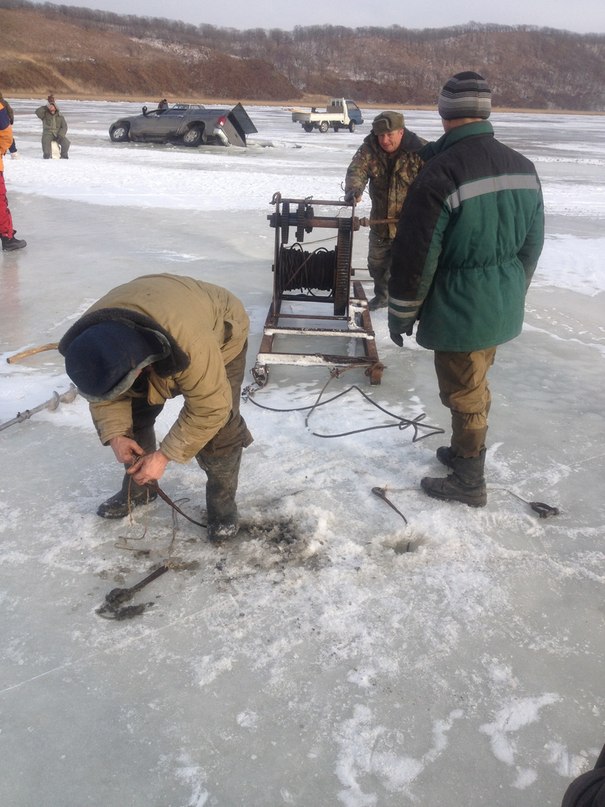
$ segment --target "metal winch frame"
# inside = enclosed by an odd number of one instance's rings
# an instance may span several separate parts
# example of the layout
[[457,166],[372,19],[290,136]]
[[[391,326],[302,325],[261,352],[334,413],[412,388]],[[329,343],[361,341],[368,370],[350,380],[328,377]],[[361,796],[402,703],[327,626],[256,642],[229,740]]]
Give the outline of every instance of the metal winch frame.
[[[275,210],[268,218],[271,227],[275,229],[275,243],[273,269],[273,298],[266,318],[260,349],[252,372],[255,382],[262,387],[268,382],[268,365],[324,365],[333,368],[364,367],[372,385],[380,384],[384,367],[379,360],[366,296],[360,281],[351,282],[353,234],[364,221],[354,216],[355,205],[346,205],[342,201],[284,198],[276,192],[272,200]],[[287,337],[320,337],[354,341],[354,355],[333,353],[278,350],[276,342]],[[317,228],[336,229],[336,246],[332,251],[323,246],[307,253],[303,248],[304,236]],[[335,207],[339,215],[320,215],[315,212],[315,207]],[[289,247],[290,228],[295,228],[295,243]],[[286,312],[283,307],[284,302],[291,304]],[[325,313],[328,306],[332,306],[332,313]]]

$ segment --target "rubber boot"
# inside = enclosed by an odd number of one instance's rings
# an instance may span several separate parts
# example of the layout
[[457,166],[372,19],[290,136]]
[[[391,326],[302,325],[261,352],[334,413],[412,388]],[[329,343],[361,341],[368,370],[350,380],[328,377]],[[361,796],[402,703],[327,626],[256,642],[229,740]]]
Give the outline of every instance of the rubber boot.
[[373,281],[373,295],[368,304],[368,310],[374,311],[388,306],[388,300],[389,296],[388,291],[389,272],[384,270],[384,266],[369,267],[369,273]]
[[235,500],[238,484],[238,479],[242,453],[241,445],[233,452],[224,456],[208,455],[196,456],[199,465],[207,473],[206,494],[207,518],[207,536],[210,541],[218,541],[234,537],[239,529],[239,523],[237,506]]
[[[120,519],[128,516],[131,510],[139,506],[148,504],[157,498],[157,491],[153,490],[146,486],[141,486],[136,483],[129,474],[125,474],[120,491],[98,506],[97,512],[99,516],[108,519]],[[147,454],[155,451],[156,447],[154,428],[151,426],[134,433],[134,438]]]
[[377,294],[369,301],[368,306],[369,311],[375,311],[379,309],[384,308],[388,306],[388,296],[384,291],[382,294]]
[[24,248],[27,244],[26,240],[21,239],[17,239],[13,233],[13,236],[2,236],[1,238],[3,251],[13,251]]
[[452,457],[452,465],[453,473],[444,478],[436,478],[426,477],[421,480],[421,488],[431,497],[446,501],[457,501],[475,507],[484,507],[487,502],[487,494],[484,475],[485,449],[483,449],[479,456],[467,458],[457,457]]
[[452,468],[453,466],[454,456],[453,449],[449,446],[440,446],[436,451],[436,456],[439,461],[440,462],[447,467]]

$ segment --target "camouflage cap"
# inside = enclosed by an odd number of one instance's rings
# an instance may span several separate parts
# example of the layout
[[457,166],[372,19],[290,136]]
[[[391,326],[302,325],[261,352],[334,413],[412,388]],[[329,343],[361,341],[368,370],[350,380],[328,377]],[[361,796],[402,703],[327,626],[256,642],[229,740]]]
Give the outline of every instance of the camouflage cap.
[[384,111],[374,118],[372,125],[372,130],[375,135],[378,135],[402,129],[404,128],[404,118],[403,114],[395,111]]

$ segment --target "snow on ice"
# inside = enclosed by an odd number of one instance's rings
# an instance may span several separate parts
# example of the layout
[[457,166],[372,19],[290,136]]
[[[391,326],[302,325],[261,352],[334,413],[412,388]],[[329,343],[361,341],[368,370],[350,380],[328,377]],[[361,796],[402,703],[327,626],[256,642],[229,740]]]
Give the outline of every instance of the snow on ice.
[[[256,442],[245,452],[238,500],[246,529],[241,539],[217,548],[206,543],[203,530],[177,517],[160,500],[121,523],[107,523],[94,515],[97,503],[115,491],[121,475],[110,451],[99,445],[80,397],[3,430],[0,510],[2,635],[0,694],[1,803],[13,807],[235,807],[394,807],[443,804],[558,807],[569,780],[592,766],[605,737],[603,680],[604,560],[604,309],[605,131],[601,116],[493,114],[496,134],[537,162],[547,205],[547,242],[527,303],[526,325],[520,338],[500,348],[491,379],[493,397],[487,463],[489,502],[482,511],[427,499],[418,488],[422,475],[444,471],[433,456],[442,436],[412,442],[410,429],[384,428],[333,439],[316,437],[388,423],[388,419],[355,391],[317,409],[305,427],[306,407],[357,385],[386,410],[448,429],[447,413],[438,400],[431,355],[406,338],[403,350],[389,342],[384,311],[373,315],[379,354],[386,367],[381,385],[372,388],[359,370],[329,381],[326,368],[272,368],[268,385],[242,406]],[[14,102],[19,160],[5,160],[5,176],[18,236],[28,240],[27,250],[3,255],[0,270],[1,369],[0,424],[68,389],[69,382],[57,352],[46,352],[12,365],[3,360],[18,351],[57,340],[77,317],[107,289],[140,274],[170,271],[226,285],[243,299],[253,321],[248,364],[253,367],[272,290],[273,233],[267,221],[273,195],[339,200],[347,163],[367,131],[305,134],[284,108],[250,107],[258,131],[247,149],[110,144],[107,126],[121,114],[137,112],[136,104],[65,101],[60,105],[70,126],[70,160],[42,161],[35,99]],[[110,589],[131,586],[166,559],[175,567],[140,592],[135,601],[152,605],[133,620],[105,621],[95,612]],[[199,518],[204,479],[195,464],[169,467],[162,485],[181,507]],[[408,111],[406,125],[429,139],[441,134],[436,113]],[[364,283],[367,231],[355,234],[353,263]],[[557,506],[561,515],[543,520],[526,503],[537,500]],[[408,523],[371,492],[382,486]],[[160,433],[174,417],[176,400],[162,414]]]

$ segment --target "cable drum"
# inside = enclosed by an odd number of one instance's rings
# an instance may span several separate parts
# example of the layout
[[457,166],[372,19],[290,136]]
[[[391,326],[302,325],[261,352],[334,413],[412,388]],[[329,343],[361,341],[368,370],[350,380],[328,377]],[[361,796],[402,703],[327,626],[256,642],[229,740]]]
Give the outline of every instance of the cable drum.
[[312,290],[334,292],[335,277],[337,263],[335,250],[320,248],[312,252],[305,252],[299,243],[295,243],[292,247],[288,248],[282,245],[279,254],[279,264],[276,271],[276,281],[278,293],[297,290],[309,292]]

